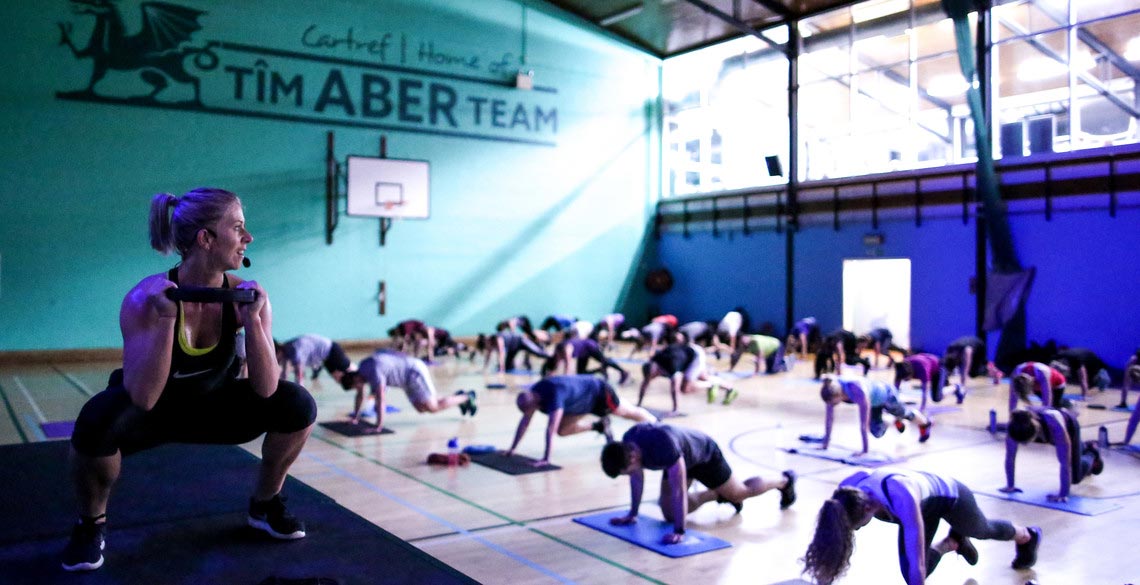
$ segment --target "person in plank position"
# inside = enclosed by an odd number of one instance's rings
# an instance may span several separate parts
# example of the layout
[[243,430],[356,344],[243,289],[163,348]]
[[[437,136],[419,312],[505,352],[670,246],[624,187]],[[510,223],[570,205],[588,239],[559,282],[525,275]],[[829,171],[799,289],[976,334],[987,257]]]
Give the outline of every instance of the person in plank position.
[[[1035,564],[1042,537],[1041,528],[1020,526],[1005,520],[990,520],[981,511],[970,488],[957,480],[945,475],[900,468],[883,467],[872,472],[860,471],[844,479],[819,511],[815,533],[804,557],[805,573],[820,585],[831,585],[847,571],[855,543],[855,532],[876,518],[899,526],[898,555],[901,572],[906,585],[922,585],[946,553],[955,552],[971,565],[978,563],[979,554],[971,539],[985,540],[1014,541],[1016,553],[1011,567],[1018,570],[1028,569]],[[937,544],[932,541],[943,519],[950,525],[949,534]]]
[[[685,531],[685,517],[706,503],[713,501],[732,504],[739,514],[745,500],[773,490],[780,491],[779,509],[788,509],[796,500],[794,470],[785,470],[779,478],[752,477],[742,481],[734,475],[716,442],[709,436],[699,431],[657,423],[639,423],[628,430],[620,442],[610,442],[602,449],[601,462],[604,472],[611,478],[628,474],[631,488],[631,508],[625,516],[611,518],[610,523],[617,525],[628,525],[637,522],[644,484],[644,470],[662,471],[659,502],[665,521],[673,523],[673,532],[664,536],[662,544],[675,544],[682,541]],[[688,492],[694,479],[708,488],[703,491]]]
[[[534,465],[543,466],[549,464],[553,437],[556,432],[560,436],[567,436],[591,430],[598,431],[611,441],[609,415],[613,414],[620,417],[640,422],[656,422],[656,417],[640,407],[623,404],[612,386],[607,382],[593,375],[550,376],[534,384],[529,391],[520,392],[515,401],[522,414],[512,443],[505,455],[512,456],[525,433],[536,410],[548,416],[544,457]],[[595,422],[589,415],[600,417]]]

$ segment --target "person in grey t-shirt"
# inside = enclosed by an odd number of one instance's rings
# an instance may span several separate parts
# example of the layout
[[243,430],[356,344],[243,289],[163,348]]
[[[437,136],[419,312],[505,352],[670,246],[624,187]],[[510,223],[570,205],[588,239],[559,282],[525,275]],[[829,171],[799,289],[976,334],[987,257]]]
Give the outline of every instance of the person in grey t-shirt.
[[376,431],[381,430],[385,408],[387,387],[392,386],[402,388],[417,412],[439,412],[458,405],[461,413],[473,416],[477,410],[475,402],[476,394],[474,390],[461,390],[452,395],[438,398],[428,367],[424,361],[393,350],[379,350],[363,360],[356,371],[345,373],[339,381],[345,390],[357,390],[352,422],[359,425],[365,385],[369,387],[376,401]]
[[281,368],[280,379],[286,379],[288,372],[292,370],[295,382],[301,383],[302,379],[301,369],[305,367],[312,369],[312,379],[317,379],[322,368],[327,370],[332,377],[339,382],[343,373],[354,370],[353,364],[341,346],[331,339],[315,334],[306,334],[290,339],[283,343],[275,343],[277,358]]

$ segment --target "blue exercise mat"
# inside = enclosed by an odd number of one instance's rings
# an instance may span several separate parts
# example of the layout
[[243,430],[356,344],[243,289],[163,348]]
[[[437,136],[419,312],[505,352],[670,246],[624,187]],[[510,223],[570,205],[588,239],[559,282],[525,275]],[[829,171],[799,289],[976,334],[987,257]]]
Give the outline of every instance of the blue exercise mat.
[[513,375],[535,375],[537,372],[527,369],[508,369],[505,373]]
[[926,414],[932,415],[937,414],[943,414],[955,412],[959,412],[963,409],[959,406],[947,405],[931,405],[928,403]]
[[678,558],[731,547],[731,543],[696,530],[687,530],[682,542],[675,544],[662,544],[662,538],[673,531],[673,523],[661,520],[640,516],[635,524],[623,526],[610,525],[610,518],[624,516],[626,512],[622,511],[609,511],[582,517],[575,517],[573,521],[671,558]]
[[47,439],[69,438],[73,433],[75,421],[53,421],[40,423],[40,427]]
[[1120,504],[1110,500],[1070,495],[1067,502],[1053,502],[1048,500],[1046,496],[1054,492],[1046,490],[1030,488],[1019,493],[1007,494],[996,489],[988,490],[974,490],[978,493],[992,497],[1002,499],[1089,516],[1095,516],[1121,508]]
[[830,447],[826,449],[820,449],[813,447],[793,447],[782,449],[791,454],[796,454],[833,461],[849,465],[874,467],[903,462],[906,459],[896,459],[885,454],[873,451],[862,455],[854,455],[854,449]]
[[507,388],[507,384],[503,383],[487,383],[486,386],[487,389],[503,389]]

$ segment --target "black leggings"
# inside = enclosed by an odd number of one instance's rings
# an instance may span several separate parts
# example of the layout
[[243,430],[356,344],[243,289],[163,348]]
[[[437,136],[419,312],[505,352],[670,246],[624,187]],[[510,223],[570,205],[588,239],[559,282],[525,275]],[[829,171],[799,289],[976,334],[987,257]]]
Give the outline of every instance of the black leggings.
[[90,399],[83,407],[77,419],[71,441],[76,451],[88,457],[106,457],[121,451],[124,456],[167,443],[224,444],[241,444],[250,441],[267,432],[290,433],[305,429],[315,421],[317,412],[315,401],[304,387],[286,380],[279,380],[276,392],[266,399],[254,393],[249,379],[232,379],[207,392],[190,396],[163,395],[151,410],[147,411],[136,406],[123,386],[113,384]]
[[[924,525],[924,541],[927,547],[926,556],[926,575],[931,575],[943,555],[931,547],[936,532],[942,519],[951,526],[950,536],[957,539],[963,536],[981,540],[992,540],[1007,541],[1015,539],[1015,530],[1013,524],[1005,520],[989,520],[977,505],[974,494],[966,485],[956,481],[958,495],[956,499],[942,496],[926,498],[920,503]],[[909,561],[906,557],[903,539],[903,531],[900,527],[898,546],[901,568],[904,575],[909,575]]]
[[[617,370],[622,378],[627,376],[626,371],[612,359],[607,357],[599,348],[592,351],[583,353],[577,357],[577,373],[601,373],[604,377],[608,379],[607,369],[612,368]],[[588,364],[590,357],[602,364],[600,367],[592,371],[588,369]]]

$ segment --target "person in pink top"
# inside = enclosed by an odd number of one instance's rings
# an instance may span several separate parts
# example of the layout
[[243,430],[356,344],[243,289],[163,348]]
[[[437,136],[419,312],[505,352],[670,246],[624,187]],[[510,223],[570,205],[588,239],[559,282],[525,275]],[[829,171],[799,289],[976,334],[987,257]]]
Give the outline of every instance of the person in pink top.
[[906,356],[903,360],[895,364],[896,375],[895,380],[895,386],[901,388],[902,382],[913,379],[921,382],[922,397],[919,411],[926,412],[928,395],[934,402],[940,402],[943,397],[943,389],[946,378],[946,373],[941,364],[940,360],[937,355],[926,353],[920,353]]
[[1065,376],[1057,369],[1039,362],[1025,362],[1015,367],[1011,373],[1009,405],[1010,412],[1016,409],[1019,400],[1030,403],[1030,396],[1035,395],[1039,397],[1043,405],[1047,407],[1054,406],[1058,408],[1070,408],[1073,404],[1064,398]]

